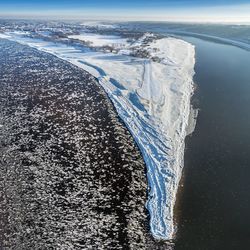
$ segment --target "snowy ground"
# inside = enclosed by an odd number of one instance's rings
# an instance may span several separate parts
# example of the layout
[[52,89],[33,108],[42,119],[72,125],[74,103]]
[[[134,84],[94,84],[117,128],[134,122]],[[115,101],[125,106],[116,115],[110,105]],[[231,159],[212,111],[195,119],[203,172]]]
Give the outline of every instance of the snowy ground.
[[117,25],[114,24],[109,22],[92,21],[91,21],[85,21],[80,25],[84,26],[93,28],[92,27],[103,29],[109,29],[116,28]]
[[120,38],[122,37],[111,35],[101,35],[89,33],[83,33],[79,35],[72,35],[68,37],[74,39],[75,39],[89,43],[91,46],[95,46],[99,47],[104,46],[111,46],[120,47],[124,46],[127,42],[127,40],[125,39]]
[[[121,52],[117,54],[98,52],[86,52],[72,46],[67,46],[63,44],[25,38],[17,34],[9,33],[10,39],[23,43],[55,55],[84,69],[96,77],[107,93],[114,104],[118,113],[128,127],[141,150],[148,169],[147,174],[149,186],[149,194],[146,206],[150,214],[150,225],[153,236],[158,239],[170,240],[174,237],[175,229],[173,218],[173,211],[178,185],[181,175],[183,165],[184,145],[189,120],[190,108],[190,101],[193,90],[193,81],[195,57],[194,47],[189,43],[173,38],[164,38],[146,43],[142,39],[131,47],[127,46],[126,54],[133,54],[134,48],[142,49],[143,53],[147,52],[148,56],[132,57]],[[94,35],[92,41],[97,45],[103,43],[102,36]]]

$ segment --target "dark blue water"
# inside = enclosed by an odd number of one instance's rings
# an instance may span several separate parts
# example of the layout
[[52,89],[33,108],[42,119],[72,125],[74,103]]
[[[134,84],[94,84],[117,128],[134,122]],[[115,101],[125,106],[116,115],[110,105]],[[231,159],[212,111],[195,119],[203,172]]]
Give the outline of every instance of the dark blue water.
[[180,197],[180,213],[178,235],[175,250],[244,250],[250,249],[250,52],[233,46],[210,42],[190,37],[184,39],[196,45],[196,73],[195,78],[198,88],[194,99],[200,110],[196,128],[194,134],[186,140],[184,177],[184,187]]
[[[179,193],[177,213],[179,226],[174,250],[250,250],[250,244],[250,51],[230,45],[230,41],[243,42],[248,48],[250,35],[250,26],[200,25],[188,25],[156,23],[135,23],[136,30],[150,31],[165,35],[190,33],[186,37],[182,36],[183,39],[195,45],[196,51],[195,81],[197,85],[197,90],[194,97],[194,103],[200,110],[195,131],[186,141],[185,161],[183,183],[183,187]],[[192,33],[201,35],[192,37]],[[208,38],[213,35],[214,39]],[[228,42],[223,42],[226,38]]]

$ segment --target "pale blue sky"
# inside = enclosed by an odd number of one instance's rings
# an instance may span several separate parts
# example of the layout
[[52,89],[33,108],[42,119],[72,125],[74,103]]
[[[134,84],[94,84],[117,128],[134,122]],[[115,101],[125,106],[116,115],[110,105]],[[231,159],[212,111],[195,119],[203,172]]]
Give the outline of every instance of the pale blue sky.
[[128,0],[124,1],[114,0],[33,0],[5,0],[0,0],[0,16],[48,16],[74,18],[97,18],[112,19],[155,20],[191,20],[189,21],[196,20],[211,21],[215,20],[250,21],[250,0],[174,0]]

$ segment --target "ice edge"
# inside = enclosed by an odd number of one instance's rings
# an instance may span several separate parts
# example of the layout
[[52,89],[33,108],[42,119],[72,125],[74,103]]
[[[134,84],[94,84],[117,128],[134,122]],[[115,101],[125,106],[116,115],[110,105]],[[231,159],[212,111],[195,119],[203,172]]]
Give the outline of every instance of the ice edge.
[[[170,240],[174,238],[175,228],[173,219],[174,217],[174,208],[178,186],[181,176],[183,165],[184,156],[185,138],[187,134],[187,129],[189,125],[189,117],[191,109],[190,102],[193,91],[193,81],[195,58],[194,47],[190,44],[185,42],[189,47],[189,52],[188,54],[190,63],[189,67],[188,74],[183,76],[185,79],[184,83],[188,91],[185,94],[182,118],[182,127],[177,141],[171,142],[161,132],[154,123],[143,116],[138,115],[138,110],[133,107],[121,94],[107,78],[102,76],[98,77],[98,81],[105,90],[109,97],[112,101],[119,115],[133,136],[140,149],[147,167],[148,187],[149,185],[148,196],[148,200],[146,204],[150,217],[150,226],[151,232],[156,239],[163,240]],[[74,60],[69,58],[65,55],[54,51],[50,51],[41,43],[36,46],[17,39],[6,36],[5,38],[26,44],[44,51],[53,54],[62,59],[70,62],[88,71],[85,64],[79,64],[79,60]],[[169,155],[170,148],[174,143],[175,147],[174,157]],[[149,143],[154,139],[154,143]]]

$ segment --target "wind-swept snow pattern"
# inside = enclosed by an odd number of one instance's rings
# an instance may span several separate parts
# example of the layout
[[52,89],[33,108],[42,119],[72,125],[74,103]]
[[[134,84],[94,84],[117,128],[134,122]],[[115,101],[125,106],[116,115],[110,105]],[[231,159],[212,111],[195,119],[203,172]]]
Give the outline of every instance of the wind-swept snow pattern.
[[[190,110],[190,101],[193,91],[193,81],[195,58],[194,47],[185,41],[173,38],[150,39],[146,41],[147,35],[131,45],[127,45],[125,56],[122,51],[118,54],[99,52],[85,52],[74,47],[61,44],[28,38],[9,33],[12,39],[55,55],[84,69],[95,76],[108,94],[120,116],[132,134],[141,151],[147,166],[148,189],[148,200],[146,206],[150,215],[150,228],[153,235],[156,239],[170,240],[174,238],[175,231],[174,220],[174,207],[178,186],[182,171],[185,139],[187,132]],[[140,56],[135,56],[135,50]]]

